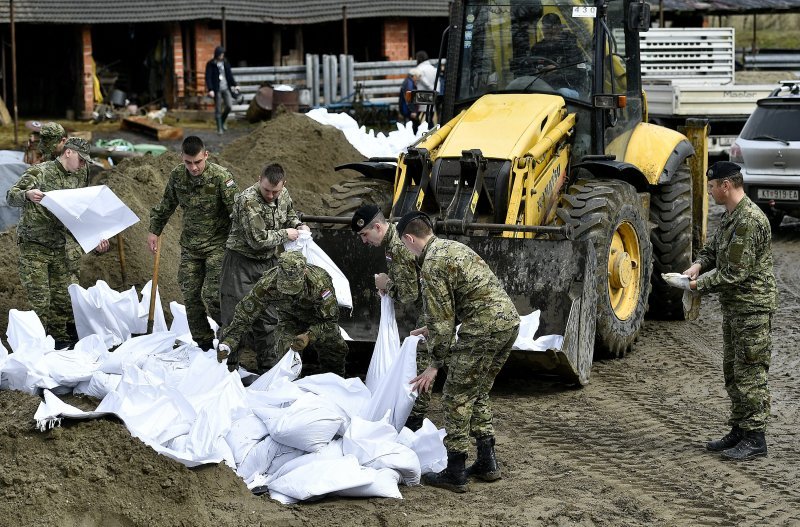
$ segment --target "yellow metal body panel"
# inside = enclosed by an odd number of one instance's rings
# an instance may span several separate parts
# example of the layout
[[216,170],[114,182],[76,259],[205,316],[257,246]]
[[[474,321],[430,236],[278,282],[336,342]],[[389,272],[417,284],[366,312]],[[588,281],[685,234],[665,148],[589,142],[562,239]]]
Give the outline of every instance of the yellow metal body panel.
[[657,184],[668,159],[677,145],[687,139],[684,135],[672,130],[659,126],[646,123],[639,123],[632,133],[625,152],[616,152],[613,143],[607,148],[607,153],[617,155],[617,159],[621,159],[638,167],[645,176],[649,184]]
[[561,96],[547,95],[515,94],[484,95],[477,100],[454,125],[451,133],[447,136],[436,157],[460,158],[463,150],[479,148],[485,158],[496,159],[512,159],[520,157],[530,150],[549,129],[560,120],[559,113],[564,104]]

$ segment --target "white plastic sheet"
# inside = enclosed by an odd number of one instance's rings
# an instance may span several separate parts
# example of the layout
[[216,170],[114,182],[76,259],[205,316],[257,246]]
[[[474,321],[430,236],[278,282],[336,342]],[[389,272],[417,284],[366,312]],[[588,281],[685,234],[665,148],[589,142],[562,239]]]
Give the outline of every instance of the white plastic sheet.
[[279,362],[268,371],[255,380],[248,388],[249,391],[261,391],[268,390],[272,384],[283,378],[290,380],[295,380],[300,374],[302,367],[301,355],[290,348]]
[[142,361],[150,354],[156,354],[171,351],[175,340],[175,335],[169,332],[164,332],[160,333],[154,333],[131,338],[126,341],[115,350],[101,365],[99,369],[105,373],[118,374],[122,373],[126,366],[133,364],[141,366]]
[[284,247],[287,251],[294,250],[298,250],[305,256],[308,263],[323,268],[331,277],[337,299],[338,305],[352,309],[353,305],[351,292],[349,282],[343,273],[321,248],[316,243],[313,239],[310,231],[300,231],[299,236],[295,241],[285,242]]
[[37,314],[33,311],[22,311],[12,308],[9,312],[9,319],[6,333],[8,342],[13,352],[17,353],[30,349],[42,351],[51,351],[56,347],[53,338],[47,335],[41,322]]
[[539,326],[540,320],[540,311],[537,310],[527,315],[520,317],[520,328],[518,336],[511,348],[518,350],[531,351],[545,351],[549,349],[560,349],[563,345],[563,336],[559,335],[545,335],[538,338],[534,338]]
[[105,185],[73,189],[57,190],[47,192],[40,204],[51,211],[65,226],[74,236],[85,252],[91,251],[99,244],[102,239],[109,239],[139,221],[138,217]]
[[378,334],[366,377],[366,386],[372,393],[376,390],[380,380],[386,373],[399,355],[400,347],[400,338],[395,316],[394,301],[389,295],[382,295],[381,300],[381,313]]
[[404,341],[401,348],[399,357],[395,360],[390,369],[380,380],[378,385],[369,403],[360,416],[369,421],[376,421],[383,418],[387,411],[391,411],[390,421],[397,432],[402,429],[413,407],[417,394],[413,391],[409,382],[417,376],[416,355],[417,343],[421,340],[422,336],[409,336]]

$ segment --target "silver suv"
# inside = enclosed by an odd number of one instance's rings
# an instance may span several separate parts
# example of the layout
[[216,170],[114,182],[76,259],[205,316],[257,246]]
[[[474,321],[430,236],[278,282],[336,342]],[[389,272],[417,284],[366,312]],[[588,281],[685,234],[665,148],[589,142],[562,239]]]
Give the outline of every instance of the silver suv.
[[748,119],[743,129],[730,150],[730,160],[742,166],[745,193],[765,211],[773,228],[777,229],[786,214],[800,219],[800,81],[784,81],[768,97],[757,102],[757,107]]

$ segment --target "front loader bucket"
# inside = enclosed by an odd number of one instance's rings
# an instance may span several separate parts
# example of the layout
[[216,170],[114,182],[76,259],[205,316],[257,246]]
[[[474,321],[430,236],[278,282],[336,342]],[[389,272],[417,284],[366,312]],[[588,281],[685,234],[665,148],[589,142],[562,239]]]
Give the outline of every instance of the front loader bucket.
[[[536,336],[556,334],[565,336],[562,348],[543,351],[515,351],[509,362],[526,365],[532,369],[561,376],[573,383],[587,384],[591,368],[595,336],[596,292],[593,279],[597,263],[592,243],[567,240],[547,240],[474,236],[452,237],[468,245],[486,261],[504,285],[521,315],[526,315],[537,309],[541,309],[540,324]],[[378,332],[380,312],[379,298],[374,288],[374,274],[386,271],[384,249],[365,246],[350,230],[314,229],[316,241],[350,280],[354,306],[352,316],[341,314],[340,324],[354,340],[374,342]],[[412,307],[395,304],[396,316],[401,339],[414,329],[418,314]]]

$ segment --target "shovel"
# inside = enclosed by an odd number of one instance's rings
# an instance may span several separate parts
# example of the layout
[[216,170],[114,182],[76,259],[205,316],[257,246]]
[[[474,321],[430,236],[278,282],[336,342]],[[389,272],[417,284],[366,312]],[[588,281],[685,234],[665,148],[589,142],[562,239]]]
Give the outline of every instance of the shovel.
[[155,305],[157,294],[158,279],[160,258],[160,251],[161,239],[159,235],[157,239],[155,256],[154,269],[151,287],[151,292],[146,334],[151,334],[153,330],[154,322]]

